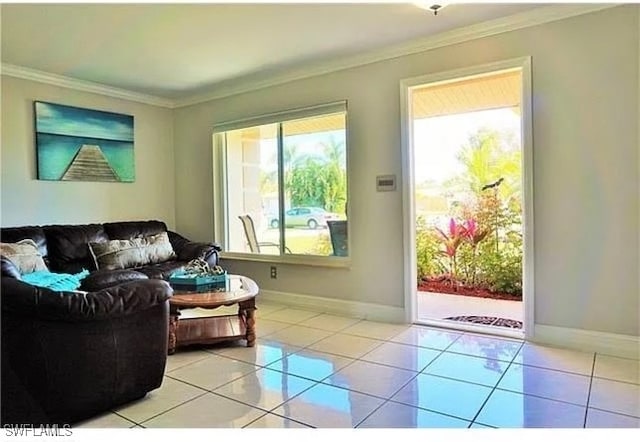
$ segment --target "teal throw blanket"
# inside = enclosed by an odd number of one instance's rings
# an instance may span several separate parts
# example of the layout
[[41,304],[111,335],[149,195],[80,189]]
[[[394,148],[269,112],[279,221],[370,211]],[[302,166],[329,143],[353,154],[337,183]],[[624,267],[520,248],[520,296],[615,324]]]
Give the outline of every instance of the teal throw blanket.
[[47,288],[54,291],[72,291],[77,289],[80,285],[80,281],[90,273],[84,269],[80,273],[72,274],[52,273],[48,271],[38,271],[22,275],[21,280],[32,285]]

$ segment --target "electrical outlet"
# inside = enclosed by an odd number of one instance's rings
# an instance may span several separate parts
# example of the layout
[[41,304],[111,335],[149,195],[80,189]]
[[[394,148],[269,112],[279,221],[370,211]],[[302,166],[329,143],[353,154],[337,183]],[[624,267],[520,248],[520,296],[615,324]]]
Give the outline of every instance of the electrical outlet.
[[271,266],[270,269],[270,275],[272,279],[277,279],[277,270],[276,266]]

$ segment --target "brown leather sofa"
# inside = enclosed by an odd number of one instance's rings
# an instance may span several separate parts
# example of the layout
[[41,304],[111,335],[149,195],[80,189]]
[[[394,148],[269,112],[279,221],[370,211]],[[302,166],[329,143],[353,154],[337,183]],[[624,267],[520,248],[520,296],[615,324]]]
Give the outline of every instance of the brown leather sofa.
[[[33,239],[50,271],[62,273],[77,273],[84,269],[90,270],[91,275],[82,281],[81,290],[98,290],[115,284],[138,279],[167,279],[168,275],[191,260],[197,258],[205,259],[212,267],[218,264],[220,247],[213,243],[192,242],[178,234],[168,230],[165,223],[160,221],[129,221],[98,224],[13,227],[0,229],[1,242],[17,242],[23,239]],[[166,232],[176,257],[163,262],[132,268],[116,270],[97,270],[94,258],[88,246],[89,243],[98,243],[114,240],[130,240],[137,237],[146,237]]]
[[165,223],[157,221],[97,224],[14,227],[0,229],[1,242],[15,242],[28,238],[34,240],[50,271],[62,273],[76,273],[84,269],[92,271],[80,289],[87,292],[58,292],[30,285],[18,279],[19,273],[11,261],[3,258],[0,297],[2,304],[2,373],[1,424],[27,423],[34,424],[72,424],[141,397],[161,385],[167,357],[168,301],[173,291],[164,279],[173,271],[195,258],[205,258],[212,266],[217,264],[219,247],[214,244],[192,242],[173,232],[167,232],[175,254],[175,259],[132,269],[97,270],[87,243],[132,238],[167,231]]

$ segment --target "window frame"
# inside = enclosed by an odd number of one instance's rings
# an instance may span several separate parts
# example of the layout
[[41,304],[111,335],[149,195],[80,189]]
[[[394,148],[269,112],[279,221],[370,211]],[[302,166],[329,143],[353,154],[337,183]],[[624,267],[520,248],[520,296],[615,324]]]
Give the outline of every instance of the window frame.
[[[227,156],[225,132],[252,127],[270,124],[277,124],[278,151],[280,152],[282,144],[282,135],[281,130],[282,124],[288,121],[317,117],[334,113],[345,113],[345,155],[347,182],[347,213],[350,199],[349,137],[348,122],[349,117],[347,100],[334,102],[261,115],[254,117],[240,119],[214,125],[212,137],[213,183],[213,210],[214,238],[222,247],[221,258],[233,260],[304,265],[313,266],[351,268],[351,234],[347,238],[350,253],[348,257],[298,254],[294,253],[284,253],[284,241],[280,241],[281,247],[278,255],[227,251],[229,242],[228,230],[226,225],[229,211],[227,177]],[[280,194],[284,195],[284,183],[281,178],[284,167],[284,160],[279,153],[278,158],[278,171],[279,175],[278,184]],[[286,211],[283,205],[279,204],[279,219],[284,220],[286,215]],[[284,236],[285,223],[280,221],[280,238]],[[347,229],[350,234],[350,222],[347,216]]]

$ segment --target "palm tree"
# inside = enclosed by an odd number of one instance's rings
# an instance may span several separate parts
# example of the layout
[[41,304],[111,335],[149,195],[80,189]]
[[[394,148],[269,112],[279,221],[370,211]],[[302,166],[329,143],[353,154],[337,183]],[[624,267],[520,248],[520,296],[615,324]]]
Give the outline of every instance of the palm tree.
[[320,143],[323,148],[325,157],[330,164],[334,164],[343,169],[346,165],[346,150],[344,141],[338,141],[332,134],[328,140]]
[[325,201],[325,208],[334,212],[346,212],[346,149],[344,141],[338,141],[332,134],[328,140],[320,143],[323,148],[325,160],[327,161]]
[[458,160],[465,166],[466,172],[454,179],[455,183],[471,191],[479,196],[487,186],[494,183],[501,182],[496,187],[499,197],[506,201],[519,197],[521,188],[521,177],[520,173],[521,163],[521,152],[518,146],[513,145],[514,141],[504,134],[486,129],[480,129],[477,133],[469,137],[469,140],[458,156]]
[[285,171],[289,170],[302,160],[302,156],[298,153],[298,145],[295,144],[285,143],[283,147],[283,160]]

